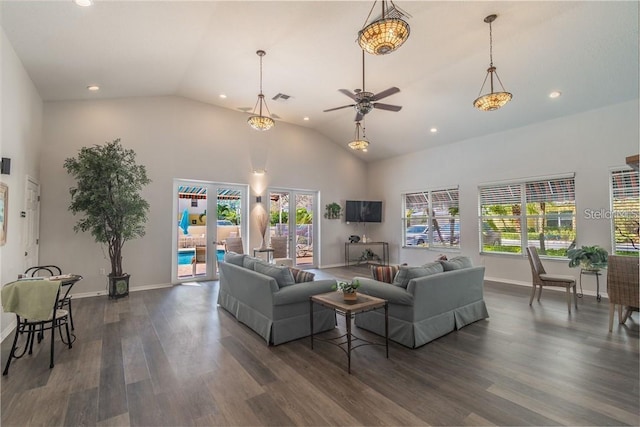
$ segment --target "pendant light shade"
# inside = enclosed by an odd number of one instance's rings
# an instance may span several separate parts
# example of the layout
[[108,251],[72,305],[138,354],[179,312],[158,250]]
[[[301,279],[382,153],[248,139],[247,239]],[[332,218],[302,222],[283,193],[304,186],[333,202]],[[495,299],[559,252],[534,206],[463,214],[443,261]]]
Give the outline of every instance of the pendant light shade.
[[361,125],[360,121],[356,122],[355,137],[353,141],[349,142],[348,146],[353,150],[367,152],[368,150],[369,142],[367,141],[363,130],[363,135],[360,139],[360,131]]
[[[488,78],[490,82],[490,93],[485,94],[480,96],[474,100],[473,105],[480,110],[485,111],[491,111],[496,110],[503,106],[512,99],[512,94],[505,91],[504,87],[497,73],[496,68],[493,64],[492,49],[492,23],[497,17],[497,15],[493,14],[486,17],[483,21],[489,24],[490,46],[490,65],[479,93],[482,94],[482,93]],[[494,75],[502,90],[503,91],[494,92]]]
[[[255,53],[260,57],[260,92],[256,104],[253,109],[252,116],[248,118],[247,122],[254,130],[265,131],[271,129],[275,124],[274,120],[272,119],[262,92],[262,59],[266,54],[264,50],[259,50]],[[263,115],[263,104],[268,114],[269,115]],[[255,114],[257,110],[258,114]]]
[[375,20],[367,25],[370,16],[377,1],[376,0],[365,22],[365,26],[358,32],[358,43],[363,50],[374,55],[382,55],[390,53],[397,49],[408,39],[410,32],[410,28],[408,23],[402,19],[406,14],[402,12],[390,1],[391,7],[388,6],[386,0],[381,0],[382,8],[382,14],[380,19]]

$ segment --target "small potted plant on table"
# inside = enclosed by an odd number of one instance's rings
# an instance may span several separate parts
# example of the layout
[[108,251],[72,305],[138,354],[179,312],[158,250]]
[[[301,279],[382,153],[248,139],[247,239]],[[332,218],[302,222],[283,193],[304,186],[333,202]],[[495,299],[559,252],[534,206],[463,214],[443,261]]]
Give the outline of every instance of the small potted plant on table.
[[350,282],[343,281],[339,281],[334,285],[333,289],[339,291],[343,292],[343,297],[345,301],[353,302],[357,300],[357,290],[360,286],[360,281],[356,279]]
[[606,250],[596,245],[594,246],[583,246],[580,248],[575,248],[567,250],[567,256],[569,259],[569,267],[573,268],[574,267],[580,266],[585,270],[596,272],[607,266],[608,254]]

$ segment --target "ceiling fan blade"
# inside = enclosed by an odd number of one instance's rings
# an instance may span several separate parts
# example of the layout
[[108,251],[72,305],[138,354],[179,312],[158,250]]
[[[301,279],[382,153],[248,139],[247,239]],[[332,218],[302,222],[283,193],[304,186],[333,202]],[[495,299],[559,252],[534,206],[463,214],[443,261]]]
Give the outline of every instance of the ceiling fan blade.
[[339,107],[329,109],[325,110],[322,111],[324,112],[328,112],[333,111],[350,107],[354,107],[355,105],[356,104],[352,104],[350,105],[346,105]]
[[401,110],[403,106],[399,106],[381,103],[375,103],[374,102],[373,107],[377,109],[385,110],[397,112]]
[[371,99],[371,101],[376,101],[384,98],[394,94],[400,92],[400,89],[396,87],[392,87],[379,93],[374,95]]
[[361,112],[358,111],[355,117],[355,122],[361,122],[363,120],[364,116]]
[[355,101],[357,101],[355,94],[354,94],[350,91],[346,89],[339,89],[339,93],[340,92],[347,96]]

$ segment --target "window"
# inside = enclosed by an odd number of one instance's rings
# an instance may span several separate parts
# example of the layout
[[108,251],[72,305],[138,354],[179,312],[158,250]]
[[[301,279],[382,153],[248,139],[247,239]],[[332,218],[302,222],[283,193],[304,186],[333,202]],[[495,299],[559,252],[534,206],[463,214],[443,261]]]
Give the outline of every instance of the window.
[[403,222],[403,239],[405,247],[460,248],[460,229],[458,201],[458,188],[451,189],[431,190],[403,194],[403,209],[404,213]]
[[574,177],[565,177],[479,187],[480,211],[480,230],[481,252],[518,253],[523,254],[527,245],[536,246],[541,254],[549,256],[565,257],[567,249],[576,239],[575,222],[575,186]]
[[[633,255],[638,256],[640,235],[639,225],[640,217],[640,202],[639,175],[638,171],[628,170],[620,170],[611,172],[611,211],[612,231],[614,253],[618,255]],[[586,212],[586,214],[597,214],[597,212]]]

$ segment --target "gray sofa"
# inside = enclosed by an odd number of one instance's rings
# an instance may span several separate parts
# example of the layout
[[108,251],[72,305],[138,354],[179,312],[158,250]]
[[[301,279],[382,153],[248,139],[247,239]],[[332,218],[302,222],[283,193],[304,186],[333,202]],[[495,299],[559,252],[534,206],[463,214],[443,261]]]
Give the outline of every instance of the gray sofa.
[[[448,271],[444,270],[446,264],[438,262],[418,267],[401,267],[392,284],[378,281],[370,278],[357,277],[361,284],[359,292],[386,299],[389,303],[389,339],[408,347],[413,348],[421,346],[452,331],[456,330],[476,321],[489,317],[483,297],[484,266],[474,267],[470,265],[470,260],[461,261],[453,260],[448,263]],[[356,315],[355,324],[359,327],[384,336],[384,313],[379,310]]]
[[[225,256],[225,262],[219,263],[220,281],[218,304],[233,315],[238,320],[263,337],[268,344],[276,345],[310,335],[309,314],[309,296],[331,291],[336,280],[320,280],[293,284],[293,277],[286,274],[285,267],[266,263],[246,255]],[[335,311],[315,305],[314,310],[314,334],[335,328],[336,323]]]

